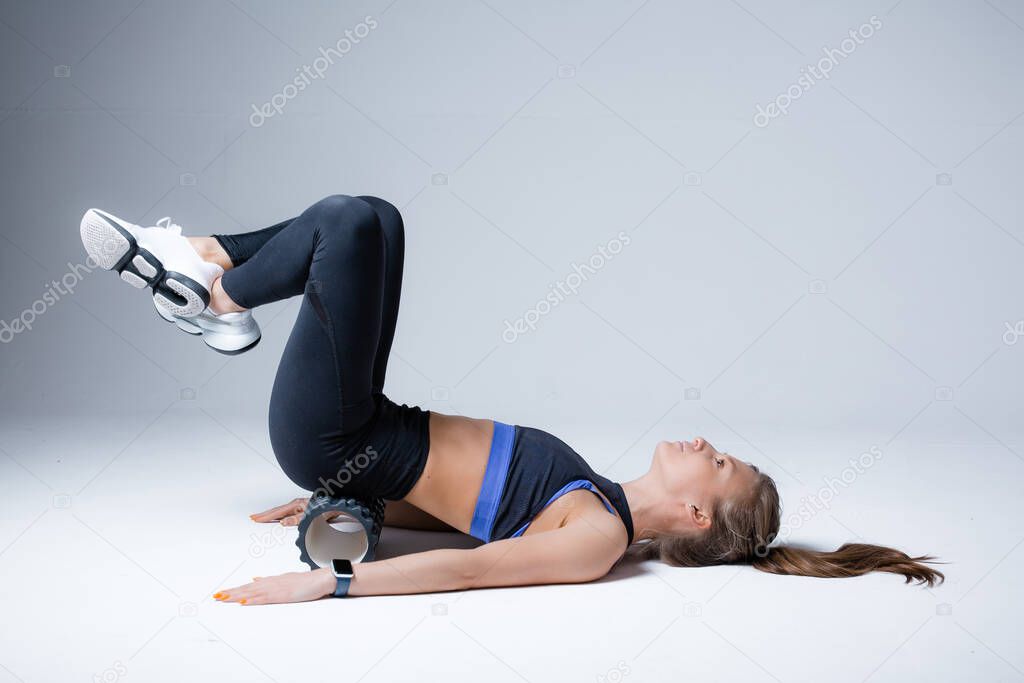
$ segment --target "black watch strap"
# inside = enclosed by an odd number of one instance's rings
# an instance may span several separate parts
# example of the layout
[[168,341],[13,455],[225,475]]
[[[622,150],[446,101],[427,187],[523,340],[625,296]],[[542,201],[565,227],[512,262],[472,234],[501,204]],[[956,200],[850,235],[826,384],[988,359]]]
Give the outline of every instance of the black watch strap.
[[351,577],[347,576],[336,576],[336,586],[332,596],[338,598],[346,596],[351,582]]

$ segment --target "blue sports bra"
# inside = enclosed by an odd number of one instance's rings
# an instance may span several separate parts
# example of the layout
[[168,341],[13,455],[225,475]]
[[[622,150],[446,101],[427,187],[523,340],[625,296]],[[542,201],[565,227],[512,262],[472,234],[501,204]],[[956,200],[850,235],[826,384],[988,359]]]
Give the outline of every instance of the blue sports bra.
[[557,437],[538,429],[510,425],[495,421],[490,454],[470,531],[471,535],[485,541],[497,540],[521,536],[539,513],[560,497],[573,490],[588,489],[598,496],[609,513],[618,515],[626,529],[629,543],[632,543],[634,533],[630,511],[622,486],[598,474],[571,448]]
[[[552,503],[563,495],[571,491],[579,489],[588,489],[596,494],[610,514],[616,514],[615,510],[602,496],[598,495],[598,489],[592,482],[580,479],[572,481],[564,486],[551,497],[543,507],[542,510],[547,508]],[[525,524],[513,533],[510,537],[517,537],[522,535],[533,521],[532,519]]]

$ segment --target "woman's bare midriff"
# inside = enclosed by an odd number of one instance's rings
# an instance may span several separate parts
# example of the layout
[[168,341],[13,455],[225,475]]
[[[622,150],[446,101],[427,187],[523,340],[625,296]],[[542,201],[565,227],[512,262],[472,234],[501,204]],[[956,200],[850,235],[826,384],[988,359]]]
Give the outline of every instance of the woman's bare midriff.
[[493,433],[493,421],[489,420],[447,415],[431,411],[429,419],[430,445],[428,457],[420,478],[404,500],[436,518],[465,533],[469,532],[478,496],[487,466]]
[[[404,501],[465,534],[469,532],[488,461],[494,426],[492,420],[447,415],[431,411],[430,416],[430,447],[427,461],[419,479]],[[529,535],[559,528],[577,517],[595,514],[600,517],[609,514],[600,501],[607,498],[600,494],[600,499],[590,491],[578,490],[566,494],[538,514],[525,532]]]

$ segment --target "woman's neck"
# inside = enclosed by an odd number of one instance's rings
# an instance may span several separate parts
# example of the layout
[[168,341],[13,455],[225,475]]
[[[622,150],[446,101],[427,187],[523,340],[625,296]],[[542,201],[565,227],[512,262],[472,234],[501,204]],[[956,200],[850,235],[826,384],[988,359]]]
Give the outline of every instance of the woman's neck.
[[654,537],[658,529],[665,528],[665,516],[663,506],[652,482],[645,476],[621,484],[632,519],[634,530],[634,542]]

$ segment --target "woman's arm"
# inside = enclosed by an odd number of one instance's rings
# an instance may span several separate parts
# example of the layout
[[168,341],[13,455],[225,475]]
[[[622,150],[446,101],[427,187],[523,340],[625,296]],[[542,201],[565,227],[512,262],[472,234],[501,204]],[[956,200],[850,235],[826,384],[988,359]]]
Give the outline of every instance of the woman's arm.
[[582,582],[594,580],[605,575],[625,550],[625,531],[618,537],[585,521],[581,520],[556,530],[485,544],[473,549],[441,549],[397,557],[386,560],[355,565],[353,579],[349,591],[350,595],[381,595],[437,592],[489,587]]
[[[490,543],[468,550],[440,549],[355,565],[348,594],[354,596],[407,594],[440,592],[489,587],[585,582],[597,579],[606,574],[626,549],[626,532],[615,517],[603,512],[603,517],[582,517],[559,529]],[[314,600],[334,592],[335,580],[329,568],[258,579],[252,583],[215,594],[216,599],[245,604],[263,604]]]

